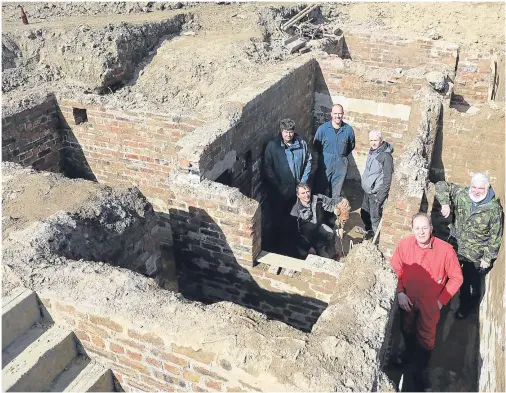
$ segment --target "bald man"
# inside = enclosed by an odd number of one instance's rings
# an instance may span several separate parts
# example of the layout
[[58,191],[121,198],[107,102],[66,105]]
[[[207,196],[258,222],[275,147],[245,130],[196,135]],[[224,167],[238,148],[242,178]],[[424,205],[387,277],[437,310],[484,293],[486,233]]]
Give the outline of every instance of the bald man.
[[361,184],[364,191],[364,195],[361,210],[361,217],[365,226],[363,230],[357,230],[369,237],[373,237],[377,229],[382,216],[383,206],[388,195],[392,179],[393,169],[393,146],[387,142],[383,140],[381,131],[374,130],[369,133],[370,149],[368,154],[365,168],[362,175]]
[[314,148],[318,155],[318,164],[319,170],[325,170],[326,184],[318,184],[318,188],[325,192],[329,196],[333,198],[337,198],[341,196],[342,187],[346,176],[348,165],[348,157],[355,147],[355,137],[353,129],[349,124],[343,122],[344,111],[342,106],[338,104],[332,107],[331,114],[331,120],[325,123],[318,128],[314,139]]

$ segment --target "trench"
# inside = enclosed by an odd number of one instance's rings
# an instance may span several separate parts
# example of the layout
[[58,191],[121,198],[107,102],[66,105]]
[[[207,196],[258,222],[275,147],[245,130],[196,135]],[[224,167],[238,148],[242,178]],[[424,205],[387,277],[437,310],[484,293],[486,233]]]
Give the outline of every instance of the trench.
[[[203,208],[192,208],[188,202],[185,206],[175,206],[158,209],[138,227],[131,228],[126,237],[115,237],[97,222],[79,222],[77,227],[67,230],[70,236],[58,251],[68,258],[107,262],[116,266],[125,267],[155,279],[161,287],[179,292],[188,299],[208,304],[226,300],[260,311],[270,319],[281,321],[305,332],[309,332],[328,305],[328,301],[304,295],[272,290],[262,280],[268,275],[273,283],[293,284],[302,281],[300,274],[281,269],[269,274],[269,267],[261,264],[245,267],[235,257],[237,246],[222,241],[228,237],[220,228],[221,224]],[[273,228],[269,212],[272,208],[267,201],[267,192],[261,172],[265,143],[277,133],[277,123],[280,118],[291,117],[295,119],[300,135],[310,141],[317,127],[327,120],[332,103],[338,101],[347,106],[345,121],[358,125],[357,144],[344,188],[344,195],[350,199],[352,211],[343,248],[347,252],[352,241],[351,230],[361,223],[359,212],[362,196],[359,180],[368,150],[364,137],[373,128],[383,128],[385,137],[393,141],[398,152],[409,142],[402,135],[407,132],[411,101],[404,96],[401,103],[394,101],[401,88],[407,89],[409,95],[417,91],[416,83],[404,86],[399,82],[397,91],[386,90],[392,81],[363,81],[342,69],[329,71],[332,64],[329,59],[309,62],[297,68],[292,75],[272,85],[254,105],[246,106],[240,122],[227,132],[227,141],[237,150],[226,170],[215,172],[213,167],[224,160],[219,157],[202,170],[202,178],[240,191],[242,195],[258,202],[261,207],[262,226],[255,235],[261,237],[261,250],[278,253],[273,237]],[[62,172],[72,178],[82,178],[106,183],[138,185],[143,197],[158,198],[157,191],[142,191],[150,188],[141,178],[130,178],[125,168],[143,174],[141,160],[122,155],[120,159],[105,155],[105,151],[97,137],[108,138],[107,130],[93,129],[99,123],[89,114],[94,110],[55,102],[56,113],[48,120],[62,138],[56,165],[46,160],[46,150],[41,150],[37,161],[31,162],[35,167]],[[455,297],[441,315],[436,346],[431,362],[431,376],[436,390],[477,390],[481,367],[479,356],[481,350],[480,321],[487,317],[477,313],[462,321],[457,321],[451,316],[457,305]],[[393,351],[401,345],[397,320],[391,333]],[[386,371],[393,381],[400,382],[400,372],[387,366]],[[278,100],[283,95],[304,97],[297,103]],[[444,239],[445,227],[441,224],[435,228],[436,234]],[[339,81],[349,77],[350,81],[346,89],[339,90]],[[163,170],[176,171],[177,164],[171,160]],[[85,249],[75,247],[83,237],[89,239]],[[160,244],[153,247],[151,234],[157,234]],[[182,233],[178,233],[178,223],[186,223]],[[164,172],[155,181],[160,182],[167,180]],[[107,170],[112,167],[120,168],[111,176]],[[380,104],[392,113],[379,112]],[[495,282],[497,273],[493,271],[489,280]],[[145,124],[141,124],[142,132],[150,130]],[[197,233],[198,239],[191,238],[189,232]],[[119,126],[115,136],[122,135]],[[216,252],[229,257],[216,257]],[[187,241],[197,242],[188,247]],[[371,85],[380,87],[373,91]]]

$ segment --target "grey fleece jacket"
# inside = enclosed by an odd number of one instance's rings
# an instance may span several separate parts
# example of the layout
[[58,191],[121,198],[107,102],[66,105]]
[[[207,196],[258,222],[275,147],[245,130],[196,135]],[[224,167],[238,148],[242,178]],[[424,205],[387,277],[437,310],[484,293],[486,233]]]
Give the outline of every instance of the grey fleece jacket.
[[365,168],[362,177],[361,185],[365,193],[370,194],[376,194],[378,202],[382,204],[388,195],[392,179],[393,169],[393,161],[392,154],[394,149],[392,145],[385,141],[383,141],[381,145],[375,150],[371,149],[368,154]]

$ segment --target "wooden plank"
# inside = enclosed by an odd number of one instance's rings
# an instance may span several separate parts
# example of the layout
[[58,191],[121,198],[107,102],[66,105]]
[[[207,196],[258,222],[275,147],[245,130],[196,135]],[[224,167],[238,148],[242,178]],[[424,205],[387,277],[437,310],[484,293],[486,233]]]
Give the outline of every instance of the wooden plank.
[[267,265],[272,266],[289,269],[296,271],[301,271],[304,265],[304,261],[299,259],[293,258],[279,254],[269,252],[261,251],[257,259],[257,262],[266,264]]

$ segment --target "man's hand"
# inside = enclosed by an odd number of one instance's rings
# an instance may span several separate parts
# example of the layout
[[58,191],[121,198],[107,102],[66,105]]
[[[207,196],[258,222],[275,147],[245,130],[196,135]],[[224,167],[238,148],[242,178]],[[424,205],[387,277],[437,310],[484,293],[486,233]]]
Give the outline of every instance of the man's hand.
[[310,254],[316,255],[316,250],[312,247],[310,247],[310,249],[308,251],[309,255]]
[[484,269],[488,269],[490,266],[490,262],[482,259],[480,261],[480,268]]
[[411,306],[413,305],[409,298],[404,292],[400,292],[399,294],[398,292],[398,299],[399,305],[403,310],[407,311],[411,311],[410,305]]
[[438,300],[437,299],[437,303],[439,307],[439,309],[440,311],[443,306],[443,304]]
[[441,206],[441,213],[444,218],[447,218],[450,214],[450,212],[451,210],[449,205],[446,204]]

